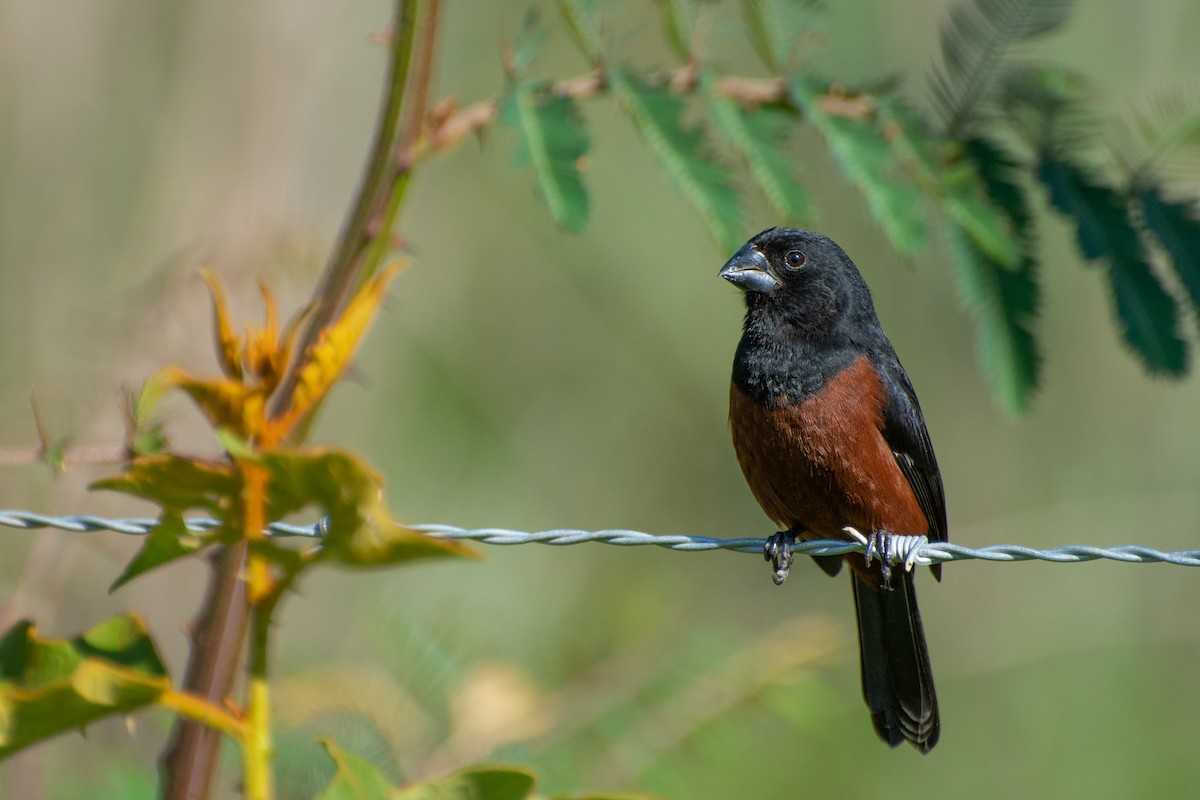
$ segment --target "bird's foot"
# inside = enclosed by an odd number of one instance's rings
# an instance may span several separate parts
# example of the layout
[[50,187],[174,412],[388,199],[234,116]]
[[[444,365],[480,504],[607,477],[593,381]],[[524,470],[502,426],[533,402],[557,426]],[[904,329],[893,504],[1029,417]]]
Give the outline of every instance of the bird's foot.
[[793,560],[792,544],[797,540],[795,534],[789,531],[780,531],[768,537],[764,546],[764,559],[772,564],[773,571],[772,578],[775,585],[781,585],[788,577]]
[[892,569],[891,565],[895,552],[895,538],[892,533],[884,530],[877,530],[866,536],[865,554],[866,566],[870,566],[874,557],[878,557],[881,565],[881,573],[884,590],[891,590],[890,578]]

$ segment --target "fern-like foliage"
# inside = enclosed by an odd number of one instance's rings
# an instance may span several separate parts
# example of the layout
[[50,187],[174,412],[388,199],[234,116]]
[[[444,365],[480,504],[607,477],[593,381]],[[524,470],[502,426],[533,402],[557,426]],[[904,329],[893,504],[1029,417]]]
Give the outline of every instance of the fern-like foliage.
[[742,0],[741,5],[750,41],[761,61],[772,73],[780,74],[786,70],[798,45],[813,28],[822,8],[818,0]]
[[1147,230],[1158,242],[1169,257],[1179,281],[1187,295],[1194,310],[1200,315],[1200,222],[1194,204],[1178,202],[1166,199],[1158,186],[1147,186],[1136,189],[1136,198],[1140,205],[1140,219]]
[[1071,10],[1072,0],[974,0],[951,9],[948,22],[941,27],[940,36],[943,69],[934,71],[930,82],[934,97],[943,117],[946,129],[954,138],[963,136],[972,117],[995,84],[995,80],[1013,46],[1058,29],[1065,23]]
[[950,248],[956,267],[959,287],[968,306],[975,315],[979,360],[996,396],[1004,408],[1014,416],[1025,412],[1040,379],[1042,361],[1036,337],[1036,324],[1040,306],[1040,285],[1038,281],[1038,264],[1033,255],[1032,220],[1024,188],[1018,180],[1019,164],[994,144],[982,139],[971,139],[964,144],[963,153],[965,160],[974,165],[988,198],[1006,215],[1018,253],[1016,265],[998,261],[981,244],[979,237],[972,235],[959,223],[948,227]]
[[722,248],[732,251],[744,240],[745,234],[740,206],[726,167],[712,157],[707,147],[702,129],[686,125],[683,119],[683,101],[666,89],[650,85],[631,70],[617,70],[610,75],[610,85],[634,121],[647,144],[688,200],[697,210],[717,242]]
[[[862,192],[873,214],[898,252],[906,258],[926,243],[927,229],[919,195],[906,178],[904,171],[868,99],[829,94],[827,85],[805,75],[797,75],[789,82],[791,97],[809,122],[823,135],[831,152],[844,173]],[[860,106],[861,113],[830,113],[826,105]]]
[[579,231],[586,225],[589,212],[588,196],[578,164],[588,150],[589,140],[577,103],[569,97],[547,95],[537,91],[529,83],[517,82],[501,100],[499,119],[518,134],[518,142],[512,153],[513,164],[532,166],[543,198],[554,220],[567,231]]
[[703,80],[713,122],[720,133],[743,157],[750,172],[765,197],[784,223],[802,223],[810,216],[810,200],[807,190],[799,180],[799,165],[787,153],[786,144],[798,121],[795,114],[779,107],[763,107],[750,111],[716,91],[712,74],[706,74]]
[[1132,220],[1127,198],[1115,189],[1096,180],[1079,166],[1060,158],[1045,157],[1039,165],[1036,173],[1048,189],[1051,205],[1074,220],[1079,247],[1088,260],[1102,260],[1106,266],[1120,329],[1124,339],[1150,372],[1179,377],[1187,371],[1189,359],[1188,345],[1180,334],[1179,310],[1174,299],[1154,273],[1143,240]]

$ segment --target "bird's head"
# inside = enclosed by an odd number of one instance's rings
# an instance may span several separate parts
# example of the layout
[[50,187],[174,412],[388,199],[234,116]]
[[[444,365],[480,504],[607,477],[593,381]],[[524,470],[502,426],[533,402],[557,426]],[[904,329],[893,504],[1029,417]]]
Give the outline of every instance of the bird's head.
[[747,324],[758,321],[774,329],[780,323],[805,338],[819,338],[830,335],[837,329],[852,329],[856,326],[877,324],[869,290],[853,262],[838,245],[826,236],[802,229],[776,227],[759,233],[738,250],[720,270],[719,275],[744,291],[748,309]]

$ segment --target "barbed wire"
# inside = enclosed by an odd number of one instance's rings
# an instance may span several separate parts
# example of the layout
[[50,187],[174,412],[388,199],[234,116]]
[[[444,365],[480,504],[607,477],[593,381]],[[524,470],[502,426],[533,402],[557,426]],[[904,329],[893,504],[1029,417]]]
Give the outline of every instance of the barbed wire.
[[[1057,563],[1078,563],[1102,559],[1130,563],[1165,563],[1183,566],[1200,567],[1200,550],[1166,551],[1135,545],[1104,547],[1073,545],[1044,549],[1005,544],[973,548],[953,543],[928,541],[925,537],[899,536],[889,551],[889,559],[893,564],[940,563],[975,559],[996,562],[1039,560]],[[615,529],[592,531],[565,529],[528,532],[497,528],[469,529],[446,525],[424,524],[406,526],[434,537],[499,545],[540,544],[562,546],[593,542],[619,546],[655,546],[679,551],[694,552],[718,550],[762,554],[766,540],[761,538],[721,538],[685,535],[656,535],[633,530]],[[130,535],[146,535],[158,524],[158,520],[149,518],[114,519],[83,515],[52,516],[16,510],[0,510],[0,526],[26,530],[52,528],[74,532],[109,531]],[[792,551],[798,555],[839,555],[865,551],[866,543],[835,540],[796,542]],[[324,524],[299,525],[277,522],[268,526],[267,533],[272,536],[322,538]],[[189,530],[200,533],[213,530],[221,524],[216,519],[189,517],[184,520]]]

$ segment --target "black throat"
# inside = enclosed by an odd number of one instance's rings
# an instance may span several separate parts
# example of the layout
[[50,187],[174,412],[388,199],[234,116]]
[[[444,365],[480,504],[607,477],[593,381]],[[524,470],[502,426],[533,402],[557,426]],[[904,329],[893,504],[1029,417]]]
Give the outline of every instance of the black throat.
[[852,364],[863,352],[847,344],[836,346],[831,337],[811,338],[786,325],[777,325],[763,319],[752,309],[747,315],[745,329],[736,352],[733,369],[733,383],[745,395],[769,408],[783,407],[802,401],[815,394],[840,372]]

